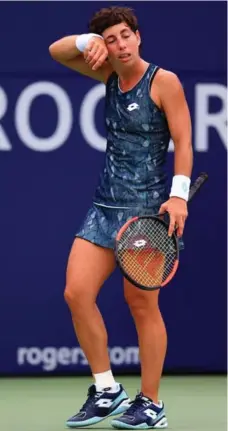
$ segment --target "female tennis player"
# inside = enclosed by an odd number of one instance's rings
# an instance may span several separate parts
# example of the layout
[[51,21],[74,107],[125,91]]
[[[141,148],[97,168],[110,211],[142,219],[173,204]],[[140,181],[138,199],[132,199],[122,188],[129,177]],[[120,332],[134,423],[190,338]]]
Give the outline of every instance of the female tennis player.
[[[116,263],[113,249],[117,232],[130,217],[167,211],[170,217],[169,234],[177,227],[177,236],[182,238],[187,212],[187,205],[192,165],[191,123],[189,111],[181,83],[175,74],[146,61],[140,55],[141,40],[136,16],[130,8],[114,6],[102,9],[93,16],[89,26],[89,33],[64,37],[49,46],[50,55],[57,61],[81,74],[102,82],[106,85],[105,113],[107,133],[107,147],[104,164],[91,206],[80,229],[76,234],[69,257],[66,279],[65,299],[70,309],[76,336],[89,362],[94,379],[94,384],[90,386],[87,400],[78,413],[67,420],[67,427],[81,427],[96,423],[110,416],[123,414],[112,421],[113,427],[128,429],[166,428],[168,424],[163,401],[159,400],[159,385],[166,352],[167,336],[158,301],[159,291],[149,292],[140,290],[124,278],[124,293],[137,329],[141,366],[141,391],[131,403],[121,384],[115,381],[111,370],[107,344],[107,333],[102,317],[96,304],[96,298],[104,282],[114,270]],[[173,140],[175,148],[174,174],[171,189],[168,188],[165,162],[170,136]],[[151,42],[155,37],[151,34]]]

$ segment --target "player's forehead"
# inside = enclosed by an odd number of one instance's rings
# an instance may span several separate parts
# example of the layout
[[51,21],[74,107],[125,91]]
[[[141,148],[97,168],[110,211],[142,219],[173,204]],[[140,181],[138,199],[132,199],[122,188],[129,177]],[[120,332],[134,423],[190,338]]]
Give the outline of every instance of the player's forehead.
[[132,31],[131,30],[127,23],[123,22],[119,23],[112,26],[111,26],[104,30],[103,35],[104,38],[106,39],[111,36],[115,36],[119,35],[125,31],[128,30]]

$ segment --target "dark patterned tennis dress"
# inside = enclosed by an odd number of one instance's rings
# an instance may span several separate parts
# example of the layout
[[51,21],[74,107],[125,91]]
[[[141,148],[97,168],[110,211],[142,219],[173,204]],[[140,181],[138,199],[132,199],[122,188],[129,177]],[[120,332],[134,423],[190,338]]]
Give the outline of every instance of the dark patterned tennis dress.
[[107,131],[107,148],[105,158],[104,168],[100,176],[100,180],[95,192],[93,203],[79,231],[76,235],[100,246],[113,248],[116,235],[118,231],[125,222],[132,217],[138,215],[156,214],[162,203],[168,199],[167,178],[165,171],[165,163],[170,137],[170,133],[165,115],[152,100],[150,94],[151,85],[158,68],[151,63],[140,81],[131,90],[124,92],[120,91],[117,73],[113,73],[108,80],[106,88],[105,116]]

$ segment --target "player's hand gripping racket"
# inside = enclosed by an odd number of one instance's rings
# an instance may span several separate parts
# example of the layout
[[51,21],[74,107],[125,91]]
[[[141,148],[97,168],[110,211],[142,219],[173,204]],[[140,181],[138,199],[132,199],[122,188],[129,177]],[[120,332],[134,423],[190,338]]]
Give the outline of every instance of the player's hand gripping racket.
[[[178,239],[175,233],[168,237],[168,232],[169,226],[160,215],[154,215],[152,216],[145,216],[135,217],[125,223],[118,233],[116,239],[115,250],[117,262],[123,274],[131,283],[140,288],[146,290],[156,290],[166,285],[174,276],[177,270],[179,262],[179,254]],[[190,202],[195,195],[206,181],[209,176],[205,173],[201,173],[192,185],[190,189],[188,202]]]

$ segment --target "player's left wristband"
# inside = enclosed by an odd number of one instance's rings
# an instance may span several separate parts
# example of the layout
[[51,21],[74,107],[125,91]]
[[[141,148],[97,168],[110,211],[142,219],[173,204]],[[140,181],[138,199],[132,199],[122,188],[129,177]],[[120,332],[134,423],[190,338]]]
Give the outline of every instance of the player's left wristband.
[[186,201],[188,201],[190,186],[191,181],[189,177],[182,175],[176,175],[173,177],[171,191],[169,196],[172,197],[178,197],[185,200]]

